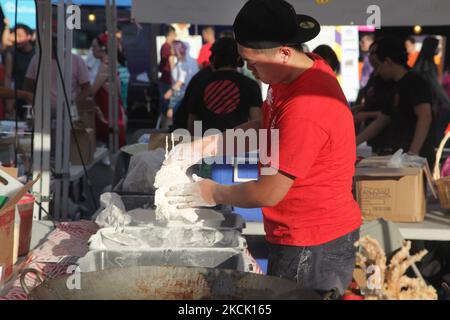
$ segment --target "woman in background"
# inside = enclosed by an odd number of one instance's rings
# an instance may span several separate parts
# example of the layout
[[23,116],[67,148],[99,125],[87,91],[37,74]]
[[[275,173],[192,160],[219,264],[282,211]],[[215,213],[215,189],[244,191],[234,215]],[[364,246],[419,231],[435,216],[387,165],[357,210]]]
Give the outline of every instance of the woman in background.
[[[108,35],[104,33],[93,39],[92,46],[94,56],[101,61],[101,64],[92,87],[92,94],[94,95],[94,99],[104,116],[97,116],[96,123],[96,128],[97,140],[107,143],[109,142],[109,90],[111,89],[109,81],[108,62],[108,50],[107,52]],[[120,147],[126,144],[125,126],[125,114],[120,96],[120,82],[117,78],[118,87],[116,89],[118,92],[118,107],[119,147]]]
[[439,40],[433,37],[427,37],[424,41],[417,60],[413,68],[413,70],[420,75],[429,83],[432,95],[432,107],[434,118],[436,121],[436,130],[435,143],[438,144],[443,139],[445,129],[450,121],[450,100],[439,79],[438,72],[434,59],[437,53],[439,44]]

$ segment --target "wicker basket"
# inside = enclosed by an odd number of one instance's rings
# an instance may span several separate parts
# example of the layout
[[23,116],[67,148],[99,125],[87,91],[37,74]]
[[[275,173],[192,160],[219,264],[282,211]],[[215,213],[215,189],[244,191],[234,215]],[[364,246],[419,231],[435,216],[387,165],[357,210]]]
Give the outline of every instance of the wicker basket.
[[450,138],[450,127],[446,129],[446,133],[438,148],[436,156],[435,164],[433,172],[433,178],[438,191],[438,195],[441,207],[445,209],[450,209],[450,177],[441,177],[440,166],[440,161],[442,156],[443,150],[447,142]]

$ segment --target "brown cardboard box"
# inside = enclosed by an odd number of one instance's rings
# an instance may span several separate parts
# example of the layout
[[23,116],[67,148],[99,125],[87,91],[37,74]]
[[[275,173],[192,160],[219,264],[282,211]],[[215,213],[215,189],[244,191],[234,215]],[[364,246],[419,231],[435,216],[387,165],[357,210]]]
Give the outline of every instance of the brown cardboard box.
[[375,157],[368,158],[358,164],[355,175],[356,189],[356,198],[361,209],[364,219],[371,220],[382,218],[389,221],[400,222],[420,222],[424,220],[426,209],[426,203],[424,181],[424,172],[429,172],[428,166],[425,161],[422,167],[392,168],[388,168],[384,167],[390,157]]
[[15,209],[16,205],[22,198],[40,178],[40,175],[35,180],[29,182],[15,193],[8,201],[4,207],[0,209],[0,285],[9,280],[13,272],[14,250],[14,227]]
[[93,161],[96,148],[96,138],[94,129],[90,128],[84,129],[75,129],[71,132],[73,133],[71,140],[70,159],[72,165],[82,165],[82,163],[75,140],[73,135],[76,135],[81,151],[83,158],[85,166],[89,164]]

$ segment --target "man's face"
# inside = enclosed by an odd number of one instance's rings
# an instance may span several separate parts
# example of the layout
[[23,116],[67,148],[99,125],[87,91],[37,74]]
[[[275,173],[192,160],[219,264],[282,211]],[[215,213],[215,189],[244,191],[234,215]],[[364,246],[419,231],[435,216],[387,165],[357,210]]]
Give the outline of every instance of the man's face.
[[101,59],[103,55],[104,51],[101,49],[100,44],[99,44],[97,39],[94,39],[92,42],[92,46],[91,44],[93,54],[96,59]]
[[378,57],[376,54],[370,54],[370,62],[372,65],[374,69],[375,74],[379,75],[384,80],[388,81],[393,79],[392,70],[392,64],[390,61],[390,59],[386,59],[386,60],[382,62]]
[[171,42],[175,41],[176,37],[176,33],[174,32],[169,32],[167,35],[166,40],[169,43],[173,43]]
[[406,49],[409,54],[415,51],[415,44],[413,43],[409,40],[407,40],[406,42],[405,40],[405,45]]
[[[21,28],[18,28],[17,31],[17,43],[18,47],[21,47],[28,43],[30,41],[31,41],[32,36],[27,34],[25,30]],[[15,37],[14,35],[13,33],[13,37]]]
[[368,52],[370,47],[373,42],[373,40],[368,36],[363,36],[360,41],[360,47],[362,52]]
[[253,74],[255,78],[265,83],[270,85],[279,83],[283,81],[283,61],[280,53],[275,53],[273,54],[261,52],[248,48],[238,45],[238,50],[243,60],[247,62],[247,67]]
[[202,32],[203,40],[208,43],[213,42],[215,37],[214,33],[211,29],[207,29]]

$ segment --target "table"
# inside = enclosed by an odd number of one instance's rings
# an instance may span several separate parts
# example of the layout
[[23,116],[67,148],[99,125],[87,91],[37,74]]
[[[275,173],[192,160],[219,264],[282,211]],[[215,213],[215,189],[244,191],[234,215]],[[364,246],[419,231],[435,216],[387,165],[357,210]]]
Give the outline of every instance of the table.
[[[418,223],[395,223],[404,239],[413,240],[447,241],[450,241],[450,214],[443,210],[439,209],[430,209],[427,212],[424,222]],[[243,231],[243,235],[265,235],[263,224],[259,222],[247,222],[246,227]]]

